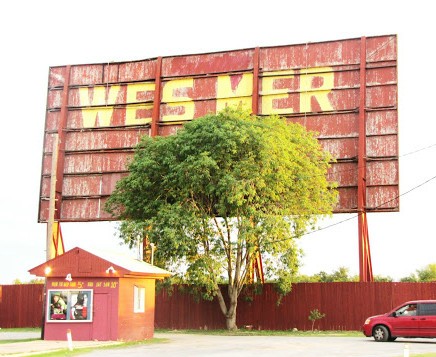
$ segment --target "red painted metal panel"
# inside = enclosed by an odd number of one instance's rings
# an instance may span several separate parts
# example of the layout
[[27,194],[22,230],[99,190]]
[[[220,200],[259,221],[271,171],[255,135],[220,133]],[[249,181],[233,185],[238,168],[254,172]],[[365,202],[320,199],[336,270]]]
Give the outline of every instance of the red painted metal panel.
[[135,146],[139,143],[141,137],[148,134],[148,130],[140,129],[128,129],[130,130],[102,131],[76,131],[68,133],[66,139],[66,150],[71,152],[76,151],[111,149],[118,149],[131,148]]
[[147,60],[134,62],[130,62],[124,63],[119,65],[118,69],[119,73],[119,77],[117,81],[112,82],[128,82],[142,80],[150,80],[155,78],[155,69],[156,65],[155,64],[156,60],[154,59],[152,60]]
[[[142,135],[173,135],[185,122],[219,110],[228,105],[243,104],[260,115],[278,114],[315,132],[323,148],[330,151],[336,162],[330,171],[329,178],[338,183],[340,196],[335,212],[357,212],[357,185],[359,126],[359,107],[364,114],[366,130],[364,141],[369,162],[366,168],[367,183],[365,208],[377,212],[384,198],[391,198],[398,192],[397,44],[396,35],[366,37],[366,54],[361,56],[361,38],[324,42],[154,58],[139,61],[82,65],[62,66],[52,67],[49,74],[40,199],[39,222],[47,221],[48,180],[51,172],[52,134],[60,131],[64,136],[63,182],[59,208],[60,220],[89,221],[111,218],[102,212],[101,203],[110,193],[117,179],[126,172],[126,164]],[[365,103],[360,102],[362,68],[365,68]],[[382,206],[384,210],[398,211],[398,199]],[[377,198],[370,198],[372,192],[376,192]],[[61,111],[66,117],[61,120]]]
[[339,191],[339,201],[336,208],[336,212],[341,213],[346,213],[352,211],[356,211],[357,209],[357,187],[355,186],[353,187],[340,187],[338,191]]
[[399,205],[399,199],[398,194],[397,187],[393,185],[389,186],[376,186],[367,188],[367,207],[368,211],[374,210],[383,211],[383,210],[391,212],[395,210]]
[[77,65],[72,67],[70,85],[88,85],[98,83],[103,83],[103,76],[104,64],[91,64],[89,65]]
[[252,70],[253,66],[253,55],[254,49],[248,49],[246,50],[239,50],[222,52],[205,54],[196,54],[163,58],[163,64],[162,73],[163,77],[177,77],[202,75],[206,75],[216,73],[228,73],[238,71]]
[[380,186],[393,185],[398,184],[399,178],[398,166],[396,161],[392,160],[388,160],[384,161],[369,161],[367,164],[367,186]]
[[358,137],[358,118],[357,113],[345,112],[347,113],[338,113],[333,116],[326,117],[326,115],[318,115],[298,117],[293,117],[289,118],[289,121],[303,125],[309,130],[318,133],[318,138],[322,139],[327,138],[334,138],[339,139],[347,137]]
[[384,135],[388,134],[397,135],[398,133],[398,116],[396,110],[381,110],[379,111],[371,111],[367,113],[367,125],[366,130],[368,136],[375,135]]

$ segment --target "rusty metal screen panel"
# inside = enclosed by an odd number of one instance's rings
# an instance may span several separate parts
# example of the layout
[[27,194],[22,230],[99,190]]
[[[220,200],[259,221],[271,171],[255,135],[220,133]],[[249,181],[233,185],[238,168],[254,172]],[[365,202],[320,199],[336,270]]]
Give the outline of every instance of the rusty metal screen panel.
[[[398,124],[397,101],[397,35],[388,35],[323,42],[236,50],[212,53],[155,58],[129,62],[58,66],[49,68],[47,104],[44,138],[38,221],[45,223],[48,219],[53,147],[53,134],[59,134],[59,146],[56,177],[56,219],[63,221],[86,221],[113,220],[104,210],[104,204],[118,180],[128,174],[127,165],[141,136],[172,135],[186,122],[210,113],[214,113],[230,105],[242,105],[252,109],[253,113],[261,116],[277,114],[316,132],[321,146],[332,154],[335,159],[328,174],[330,180],[337,182],[340,197],[334,213],[357,212],[359,153],[359,139],[363,137],[365,145],[365,211],[399,211]],[[363,116],[365,122],[363,131],[360,124]]]

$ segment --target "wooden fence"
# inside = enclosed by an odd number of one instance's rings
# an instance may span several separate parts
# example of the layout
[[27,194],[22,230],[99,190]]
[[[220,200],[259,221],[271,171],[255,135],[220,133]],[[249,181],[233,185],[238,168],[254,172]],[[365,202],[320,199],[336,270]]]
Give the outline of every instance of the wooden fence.
[[[324,318],[316,322],[315,328],[322,330],[360,330],[365,319],[370,316],[386,312],[405,301],[417,299],[436,299],[436,283],[360,283],[349,282],[345,283],[301,283],[293,285],[292,292],[282,299],[281,305],[277,305],[278,296],[272,284],[264,284],[262,294],[245,297],[240,297],[237,309],[237,326],[252,325],[254,329],[273,330],[286,330],[296,328],[300,330],[308,330],[312,329],[312,323],[308,318],[311,310],[317,309],[325,314]],[[170,296],[167,291],[162,291],[156,295],[155,326],[159,328],[178,329],[225,329],[225,319],[219,308],[217,301],[201,301],[197,302],[189,295],[180,291],[175,286],[174,291]]]
[[42,323],[43,307],[43,294],[44,284],[20,284],[18,285],[0,285],[0,328],[40,327]]
[[[240,297],[237,312],[237,326],[252,325],[254,329],[273,330],[284,330],[296,328],[300,330],[310,330],[312,324],[308,317],[311,311],[316,309],[325,314],[324,318],[316,322],[315,328],[322,330],[360,330],[366,317],[386,312],[405,301],[417,299],[436,299],[436,283],[348,283],[301,283],[293,285],[292,292],[282,299],[281,305],[277,305],[278,295],[271,284],[264,284],[261,295],[249,294]],[[196,301],[192,296],[175,286],[171,294],[164,289],[156,294],[155,328],[180,329],[225,329],[225,319],[219,308],[217,301]],[[43,285],[39,284],[11,285],[0,286],[0,328],[41,326]]]

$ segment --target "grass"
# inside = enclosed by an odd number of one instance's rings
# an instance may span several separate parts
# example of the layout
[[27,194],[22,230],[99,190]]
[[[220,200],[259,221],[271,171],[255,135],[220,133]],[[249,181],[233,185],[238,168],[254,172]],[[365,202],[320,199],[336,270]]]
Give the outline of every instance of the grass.
[[[235,336],[309,336],[307,337],[316,336],[323,336],[330,337],[334,336],[349,337],[358,337],[362,336],[362,332],[358,331],[317,331],[319,330],[311,331],[278,330],[257,330],[255,329],[251,330],[243,327],[236,331],[230,331],[223,329],[214,330],[202,329],[182,329],[178,330],[170,329],[155,329],[155,333],[169,333],[192,334],[212,335]],[[0,334],[3,332],[34,332],[38,333],[42,332],[40,328],[10,328],[6,329],[0,329]],[[36,339],[27,339],[31,341]],[[25,340],[17,340],[21,342]]]
[[317,331],[319,330],[312,331],[277,330],[250,330],[245,328],[241,328],[235,331],[221,330],[194,330],[188,329],[178,330],[156,329],[155,332],[158,333],[172,333],[191,334],[212,335],[235,336],[298,336],[315,337],[313,336],[322,337],[322,336],[329,337],[359,337],[363,336],[361,331]]
[[0,340],[0,345],[3,344],[7,344],[21,342],[26,342],[40,340],[40,338],[30,338],[28,339],[18,339],[4,340]]
[[123,349],[130,347],[134,347],[136,346],[168,342],[168,339],[157,338],[147,339],[148,340],[129,342],[125,342],[114,346],[114,345],[94,347],[90,347],[76,348],[72,351],[68,349],[63,349],[50,352],[44,352],[39,354],[37,353],[32,353],[32,357],[36,357],[47,356],[51,357],[68,356],[75,356],[80,355],[97,350],[114,350],[122,348]]

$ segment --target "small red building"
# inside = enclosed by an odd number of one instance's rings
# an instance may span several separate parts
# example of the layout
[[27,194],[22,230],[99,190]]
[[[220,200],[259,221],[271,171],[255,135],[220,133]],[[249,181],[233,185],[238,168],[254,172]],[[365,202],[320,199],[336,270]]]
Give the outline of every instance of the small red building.
[[99,252],[98,255],[77,247],[28,271],[37,276],[46,277],[46,290],[44,334],[44,340],[66,340],[69,329],[74,340],[141,340],[154,337],[155,285],[156,279],[162,279],[172,274],[167,271],[137,259],[120,254]]

